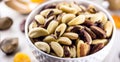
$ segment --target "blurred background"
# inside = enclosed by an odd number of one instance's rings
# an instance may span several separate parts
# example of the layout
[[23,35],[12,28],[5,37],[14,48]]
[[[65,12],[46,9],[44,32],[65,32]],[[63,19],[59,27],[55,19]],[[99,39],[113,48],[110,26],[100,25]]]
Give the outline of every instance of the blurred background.
[[[11,55],[7,55],[0,50],[0,62],[13,62],[14,59],[13,59],[16,53],[20,52],[24,53],[30,58],[31,62],[37,62],[37,61],[30,51],[29,47],[28,46],[26,41],[27,41],[24,34],[24,27],[25,21],[30,12],[39,5],[47,1],[51,1],[49,0],[0,0],[0,42],[1,41],[4,39],[9,38],[18,38],[19,43],[18,48],[18,49],[15,53]],[[104,60],[103,62],[120,62],[120,44],[119,46],[120,42],[120,7],[119,3],[120,5],[120,0],[88,0],[98,4],[99,5],[100,5],[104,8],[110,13],[113,18],[117,29],[116,33],[116,37],[115,38],[114,43],[111,50],[108,55]],[[2,20],[3,20],[6,19],[10,21],[2,22],[1,21]],[[3,26],[1,23],[4,23]],[[6,25],[8,26],[5,26]]]

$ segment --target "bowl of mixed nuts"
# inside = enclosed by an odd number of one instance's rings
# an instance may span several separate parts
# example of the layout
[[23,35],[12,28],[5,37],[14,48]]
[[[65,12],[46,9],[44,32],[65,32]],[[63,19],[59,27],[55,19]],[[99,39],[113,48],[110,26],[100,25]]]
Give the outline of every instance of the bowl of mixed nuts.
[[101,62],[106,56],[109,52],[114,41],[113,42],[113,37],[115,37],[115,27],[114,22],[110,14],[104,9],[98,5],[88,1],[75,0],[74,2],[68,1],[58,0],[60,1],[56,1],[52,0],[54,1],[49,1],[40,5],[34,10],[32,12],[28,17],[26,23],[25,28],[25,32],[28,42],[29,45],[33,53],[37,59],[41,62]]

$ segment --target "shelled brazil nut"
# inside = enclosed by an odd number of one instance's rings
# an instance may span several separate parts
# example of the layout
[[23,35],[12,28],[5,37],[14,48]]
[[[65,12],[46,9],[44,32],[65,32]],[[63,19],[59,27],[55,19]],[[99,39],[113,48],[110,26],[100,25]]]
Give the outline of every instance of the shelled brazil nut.
[[53,4],[55,5],[49,4],[51,5],[46,5],[41,11],[40,9],[40,13],[35,16],[34,17],[33,21],[30,23],[29,27],[28,34],[32,42],[36,47],[42,51],[52,55],[64,58],[73,58],[86,56],[91,54],[95,53],[103,48],[107,45],[112,35],[113,27],[112,22],[108,19],[106,14],[103,12],[99,10],[92,5],[85,6],[81,4],[78,4],[74,2],[69,3],[65,2],[62,2],[58,3]]

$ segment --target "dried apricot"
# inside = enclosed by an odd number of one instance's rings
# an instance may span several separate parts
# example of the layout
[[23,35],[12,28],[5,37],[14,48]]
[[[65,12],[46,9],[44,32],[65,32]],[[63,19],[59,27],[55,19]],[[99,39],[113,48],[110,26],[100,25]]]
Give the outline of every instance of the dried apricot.
[[42,3],[46,1],[47,0],[31,0],[31,2],[36,3]]
[[30,58],[27,54],[23,53],[17,53],[14,57],[14,62],[31,62]]
[[116,26],[118,28],[120,28],[120,16],[116,15],[112,15],[113,18]]

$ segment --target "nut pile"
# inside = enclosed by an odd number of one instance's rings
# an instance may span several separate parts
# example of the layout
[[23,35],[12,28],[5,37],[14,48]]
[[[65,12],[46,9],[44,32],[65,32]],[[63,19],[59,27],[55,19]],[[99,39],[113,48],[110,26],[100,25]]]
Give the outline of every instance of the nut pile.
[[73,58],[86,56],[94,53],[98,51],[104,47],[109,41],[112,35],[113,27],[113,25],[112,24],[104,13],[98,10],[92,5],[85,6],[81,4],[78,4],[74,2],[69,3],[63,2],[55,4],[47,5],[40,11],[40,14],[36,15],[34,18],[34,19],[29,26],[29,32],[28,34],[31,40],[37,48],[49,54],[60,57],[65,57]]

